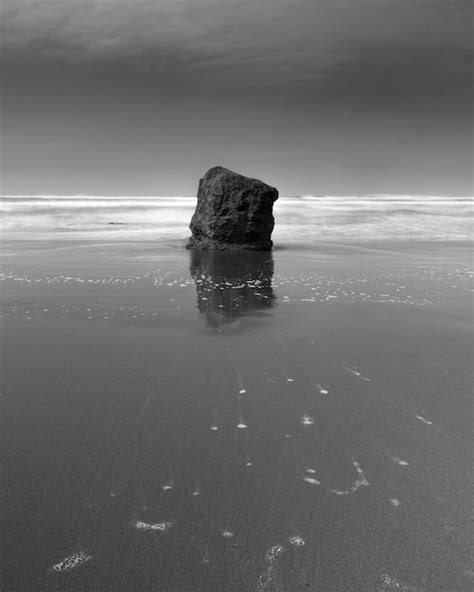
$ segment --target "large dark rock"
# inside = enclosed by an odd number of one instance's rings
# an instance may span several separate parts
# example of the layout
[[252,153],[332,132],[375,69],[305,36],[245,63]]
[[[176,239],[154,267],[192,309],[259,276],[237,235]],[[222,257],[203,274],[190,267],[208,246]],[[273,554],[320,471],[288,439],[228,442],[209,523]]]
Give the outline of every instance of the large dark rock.
[[271,235],[274,227],[273,204],[278,197],[278,190],[258,180],[246,177],[220,166],[216,166],[207,171],[199,182],[197,206],[190,225],[192,235],[187,246],[188,249],[219,250],[245,249],[250,250],[270,250],[272,246]]

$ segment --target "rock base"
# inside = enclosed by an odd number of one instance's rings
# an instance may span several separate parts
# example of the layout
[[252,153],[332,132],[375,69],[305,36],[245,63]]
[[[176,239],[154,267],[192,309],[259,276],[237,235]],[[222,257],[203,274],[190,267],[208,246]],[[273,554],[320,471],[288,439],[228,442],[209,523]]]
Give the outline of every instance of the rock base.
[[272,250],[271,235],[274,227],[273,204],[278,198],[278,190],[258,180],[241,175],[223,167],[218,166],[211,169],[200,179],[198,191],[198,203],[190,225],[192,233],[187,248],[211,251],[239,250],[264,251]]

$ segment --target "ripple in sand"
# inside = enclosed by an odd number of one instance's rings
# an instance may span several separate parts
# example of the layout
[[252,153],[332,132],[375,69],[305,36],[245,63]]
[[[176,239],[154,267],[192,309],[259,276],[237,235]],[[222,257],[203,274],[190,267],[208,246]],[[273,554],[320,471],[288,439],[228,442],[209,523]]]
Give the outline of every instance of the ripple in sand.
[[89,561],[92,557],[88,555],[82,551],[78,551],[70,556],[65,558],[57,564],[53,565],[51,569],[58,572],[62,572],[69,571]]
[[266,380],[274,384],[276,384],[276,380],[270,378],[267,371],[262,371],[262,373],[264,376],[265,380]]

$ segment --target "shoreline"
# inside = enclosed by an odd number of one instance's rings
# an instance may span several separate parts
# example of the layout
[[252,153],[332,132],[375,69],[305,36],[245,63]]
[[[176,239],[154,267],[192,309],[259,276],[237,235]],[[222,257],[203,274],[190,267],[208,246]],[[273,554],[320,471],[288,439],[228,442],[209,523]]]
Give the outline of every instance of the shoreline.
[[298,592],[307,584],[322,591],[360,589],[376,592],[402,586],[418,592],[440,589],[464,590],[470,585],[469,524],[471,480],[468,468],[473,441],[470,417],[472,335],[470,328],[472,285],[471,258],[466,245],[399,245],[396,252],[349,245],[314,250],[278,249],[260,256],[217,255],[140,242],[33,250],[34,243],[15,244],[15,252],[3,260],[2,293],[2,460],[7,486],[1,532],[7,545],[4,589],[173,590],[191,592],[280,589]]

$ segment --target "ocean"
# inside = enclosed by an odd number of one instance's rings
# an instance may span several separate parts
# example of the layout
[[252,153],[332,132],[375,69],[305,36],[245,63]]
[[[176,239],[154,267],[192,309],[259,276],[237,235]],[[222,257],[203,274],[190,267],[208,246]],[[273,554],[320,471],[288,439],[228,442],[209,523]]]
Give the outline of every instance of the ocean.
[[[273,238],[276,246],[312,244],[316,241],[351,242],[387,240],[448,241],[471,240],[473,236],[473,218],[472,197],[382,195],[366,196],[355,196],[281,197],[276,203],[274,209],[276,224]],[[4,236],[16,239],[28,238],[51,239],[54,232],[54,238],[69,239],[124,240],[131,239],[161,241],[185,240],[189,234],[188,225],[196,204],[196,197],[82,196],[58,196],[48,195],[26,196],[13,195],[0,197],[1,230]]]

